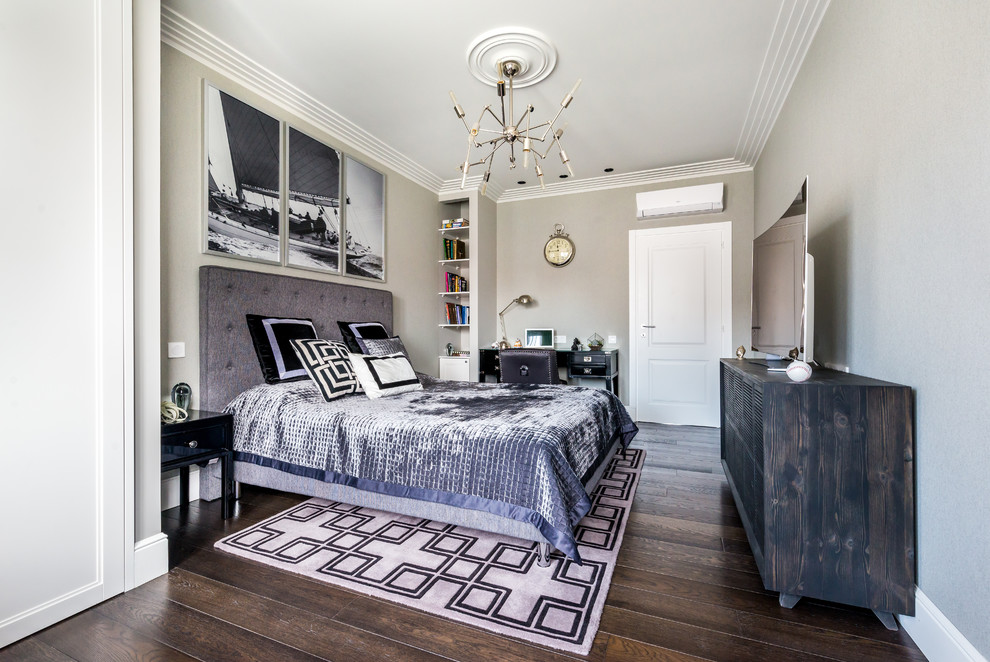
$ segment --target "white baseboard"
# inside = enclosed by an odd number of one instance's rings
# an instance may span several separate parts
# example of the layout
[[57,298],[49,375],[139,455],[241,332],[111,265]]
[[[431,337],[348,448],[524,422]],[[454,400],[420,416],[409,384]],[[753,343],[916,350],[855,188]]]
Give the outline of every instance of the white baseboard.
[[987,658],[980,653],[920,589],[916,587],[916,613],[915,617],[905,616],[897,616],[901,625],[925,655],[932,662],[987,662]]
[[[179,470],[174,470],[161,479],[161,510],[166,510],[180,505],[179,498]],[[189,502],[199,499],[199,466],[193,466],[189,468]]]
[[636,412],[636,407],[634,406],[626,406],[627,412],[629,413],[630,417],[633,421],[637,421]]
[[135,543],[134,566],[134,586],[129,588],[136,587],[168,572],[168,547],[167,536],[163,533],[159,533]]

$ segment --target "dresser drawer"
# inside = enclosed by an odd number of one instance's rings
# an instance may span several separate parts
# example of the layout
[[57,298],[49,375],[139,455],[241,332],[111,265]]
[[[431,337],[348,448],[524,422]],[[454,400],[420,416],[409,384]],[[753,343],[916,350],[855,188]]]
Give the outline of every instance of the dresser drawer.
[[162,425],[161,438],[161,446],[185,447],[191,449],[230,449],[232,440],[232,415],[190,410],[190,418],[182,422]]

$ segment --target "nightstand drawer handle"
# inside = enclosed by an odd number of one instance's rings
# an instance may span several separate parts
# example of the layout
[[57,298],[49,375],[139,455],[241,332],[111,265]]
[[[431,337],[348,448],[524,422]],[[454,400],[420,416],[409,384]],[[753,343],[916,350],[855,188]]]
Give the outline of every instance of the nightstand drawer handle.
[[194,440],[190,440],[186,445],[190,448],[197,448],[198,446],[198,441]]

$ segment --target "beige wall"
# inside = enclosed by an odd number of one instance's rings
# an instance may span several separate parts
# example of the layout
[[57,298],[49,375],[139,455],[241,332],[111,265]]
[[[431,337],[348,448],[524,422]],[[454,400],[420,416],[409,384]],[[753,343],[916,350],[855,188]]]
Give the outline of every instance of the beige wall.
[[[394,331],[401,335],[416,368],[435,375],[437,336],[434,283],[436,279],[435,242],[440,210],[438,196],[286,111],[276,104],[215,73],[205,66],[170,47],[162,45],[162,250],[161,269],[162,291],[162,394],[168,393],[172,385],[183,380],[193,388],[192,407],[197,406],[199,392],[198,267],[212,264],[392,290],[394,297]],[[204,202],[202,84],[204,78],[219,88],[322,141],[351,155],[386,174],[386,282],[379,284],[367,280],[325,275],[316,272],[203,254],[201,250]],[[169,340],[186,342],[186,358],[167,359],[166,344]]]
[[780,214],[804,176],[809,175],[810,250],[816,257],[816,359],[848,365],[853,372],[915,387],[919,587],[984,656],[990,656],[987,606],[990,602],[990,445],[986,439],[990,424],[990,344],[986,341],[990,321],[988,252],[990,248],[990,75],[990,5],[982,0],[952,2],[879,0],[868,2],[833,0],[755,170],[756,231],[762,231]]
[[[726,175],[503,203],[498,205],[497,311],[522,293],[530,294],[537,302],[527,307],[514,306],[504,315],[510,341],[523,335],[525,328],[551,327],[570,341],[577,336],[584,344],[595,331],[604,338],[615,334],[620,358],[620,398],[628,404],[629,310],[629,230],[720,222],[732,222],[732,345],[749,344],[751,272],[753,228],[753,172]],[[637,221],[635,193],[639,192],[722,181],[726,184],[725,208],[722,213]],[[543,246],[553,231],[555,223],[561,223],[576,245],[573,262],[562,268],[551,267],[543,257]],[[482,329],[481,343],[485,347],[498,337],[497,319],[487,335]]]

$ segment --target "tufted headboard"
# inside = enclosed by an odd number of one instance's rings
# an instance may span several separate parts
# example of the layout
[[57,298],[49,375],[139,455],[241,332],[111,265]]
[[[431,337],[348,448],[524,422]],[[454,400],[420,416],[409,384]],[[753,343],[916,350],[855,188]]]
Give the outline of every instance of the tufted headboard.
[[264,382],[245,319],[245,314],[254,314],[311,318],[321,339],[342,339],[336,321],[379,321],[392,333],[393,300],[391,291],[215,266],[200,266],[200,386],[199,409],[219,412],[237,395],[249,387]]

